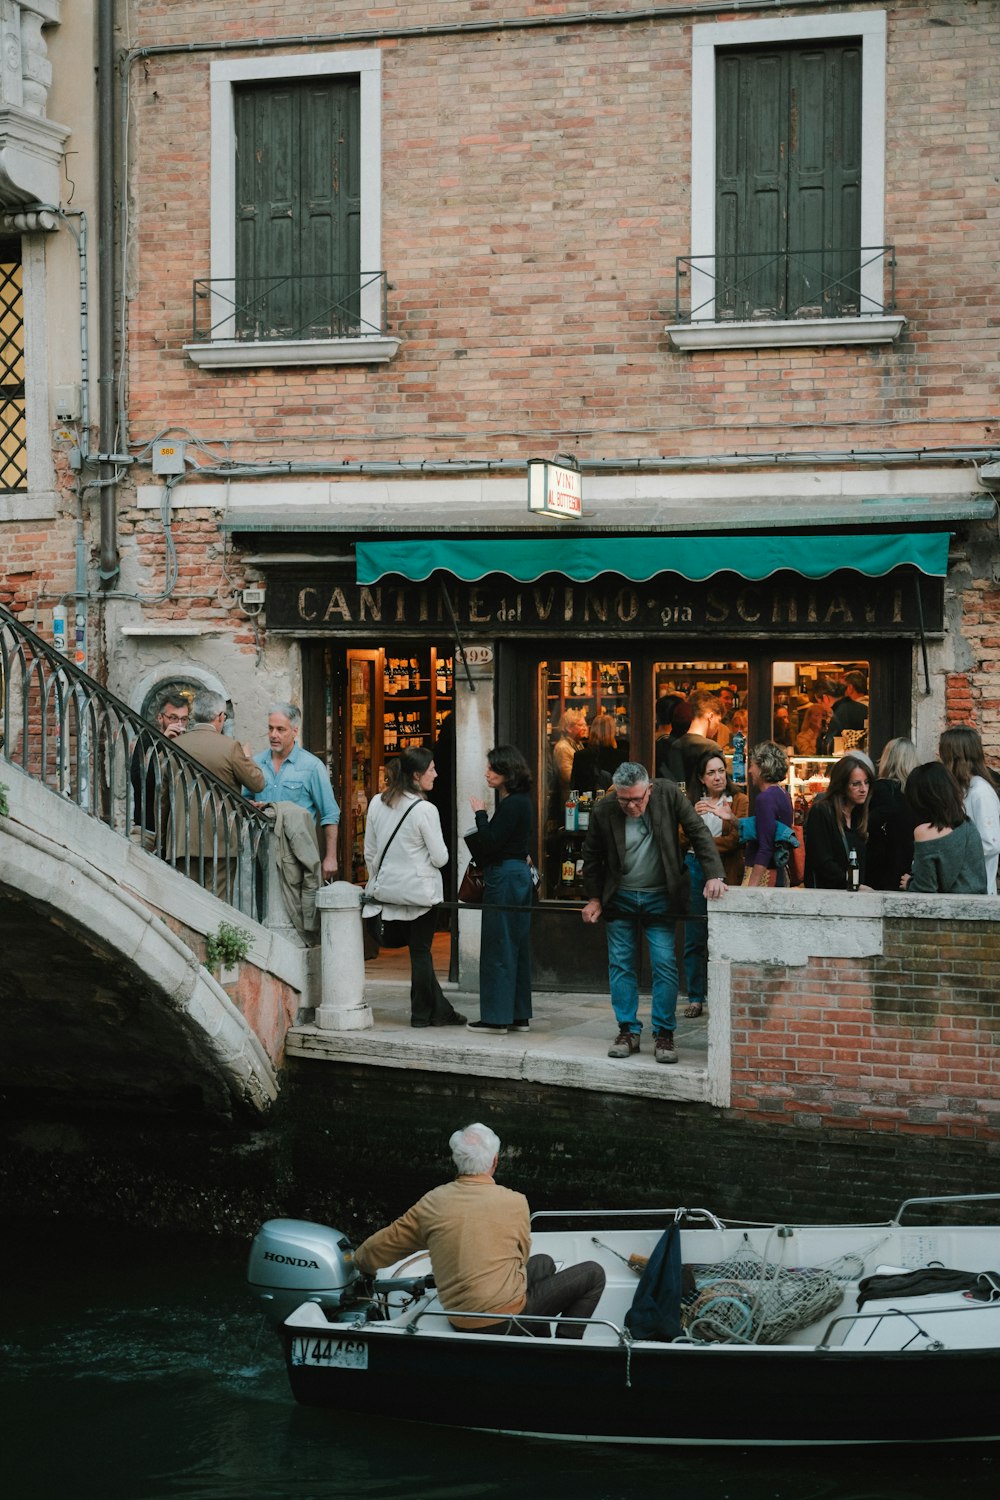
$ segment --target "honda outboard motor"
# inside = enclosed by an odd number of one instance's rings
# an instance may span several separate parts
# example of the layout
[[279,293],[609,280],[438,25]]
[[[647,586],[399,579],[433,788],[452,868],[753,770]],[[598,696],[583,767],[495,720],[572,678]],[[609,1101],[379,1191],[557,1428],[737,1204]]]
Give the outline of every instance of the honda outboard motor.
[[251,1245],[247,1276],[249,1284],[259,1298],[267,1319],[277,1328],[302,1303],[313,1300],[330,1313],[337,1313],[352,1296],[352,1288],[360,1275],[354,1266],[350,1241],[340,1231],[307,1221],[294,1219],[272,1219],[263,1224]]

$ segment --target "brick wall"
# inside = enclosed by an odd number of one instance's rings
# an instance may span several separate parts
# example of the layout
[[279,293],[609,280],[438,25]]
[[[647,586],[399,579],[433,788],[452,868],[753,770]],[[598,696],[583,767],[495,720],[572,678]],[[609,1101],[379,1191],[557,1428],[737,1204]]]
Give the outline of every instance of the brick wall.
[[[522,455],[532,435],[577,433],[580,454],[717,453],[720,442],[746,449],[872,446],[984,441],[996,431],[988,372],[995,239],[990,131],[997,17],[988,4],[902,1],[889,16],[886,238],[898,246],[898,305],[909,321],[901,342],[891,347],[675,353],[662,332],[672,315],[674,258],[689,253],[691,25],[689,19],[408,39],[383,45],[383,260],[391,281],[390,318],[403,346],[390,367],[199,372],[186,357],[192,278],[210,274],[208,55],[150,58],[132,70],[134,296],[130,304],[129,385],[134,436],[146,438],[169,424],[194,425],[203,438],[229,438],[236,459],[338,456]],[[265,35],[274,23],[274,7],[249,1],[237,18],[196,2],[166,22],[162,6],[140,7],[134,43]],[[338,8],[337,27],[484,19],[474,4],[371,9],[357,2]],[[308,0],[295,13],[303,32],[329,29],[329,9]],[[491,8],[491,14],[551,15],[563,7],[529,3]]]
[[740,1115],[812,1129],[830,1128],[1000,1143],[1000,1083],[996,1051],[1000,1025],[1000,933],[993,924],[890,920],[886,922],[884,955],[870,959],[816,958],[804,966],[734,966],[732,981],[733,1109]]

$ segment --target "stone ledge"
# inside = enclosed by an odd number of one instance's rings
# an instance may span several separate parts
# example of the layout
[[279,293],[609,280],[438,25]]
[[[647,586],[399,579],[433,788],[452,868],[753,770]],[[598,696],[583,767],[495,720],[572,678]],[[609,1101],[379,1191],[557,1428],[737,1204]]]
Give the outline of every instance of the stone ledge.
[[401,1028],[396,1036],[385,1025],[365,1032],[329,1032],[309,1025],[290,1028],[286,1041],[286,1055],[307,1059],[408,1071],[451,1073],[464,1077],[507,1078],[547,1085],[640,1097],[700,1103],[709,1102],[706,1068],[683,1063],[667,1066],[655,1064],[651,1051],[619,1062],[602,1056],[608,1044],[561,1040],[539,1031],[527,1046],[521,1036],[493,1037],[488,1042],[475,1040],[467,1033],[449,1033],[443,1028],[415,1035]]

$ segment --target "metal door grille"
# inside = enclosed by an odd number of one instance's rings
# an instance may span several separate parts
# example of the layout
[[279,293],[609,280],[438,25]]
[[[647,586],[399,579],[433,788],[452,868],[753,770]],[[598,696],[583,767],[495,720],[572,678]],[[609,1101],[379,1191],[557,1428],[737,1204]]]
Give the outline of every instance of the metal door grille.
[[20,262],[2,261],[0,265],[0,491],[25,491],[28,485],[24,369],[24,335],[22,269]]

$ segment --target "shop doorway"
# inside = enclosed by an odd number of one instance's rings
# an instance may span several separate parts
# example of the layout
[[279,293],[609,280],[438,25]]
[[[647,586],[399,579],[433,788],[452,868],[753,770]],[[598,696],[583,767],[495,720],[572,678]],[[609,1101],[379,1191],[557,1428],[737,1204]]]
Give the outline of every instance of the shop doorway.
[[660,745],[670,733],[669,711],[682,705],[694,692],[715,694],[726,709],[718,740],[724,741],[730,766],[736,751],[739,779],[745,778],[745,764],[738,755],[745,746],[748,664],[745,660],[707,659],[662,659],[646,647],[622,651],[621,642],[615,648],[588,658],[550,654],[535,662],[536,704],[531,740],[536,785],[539,790],[540,863],[543,899],[582,899],[582,849],[593,805],[609,790],[614,770],[625,761],[638,761],[654,774]]

